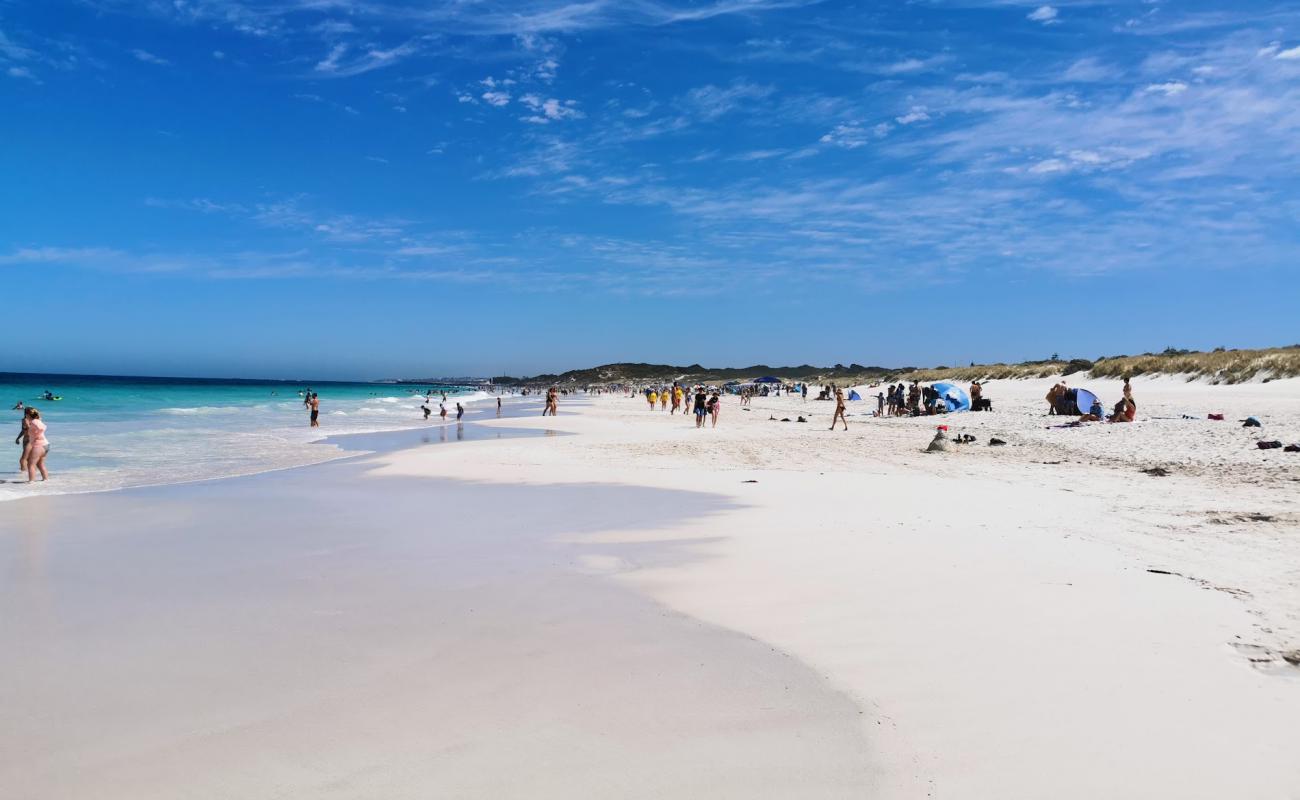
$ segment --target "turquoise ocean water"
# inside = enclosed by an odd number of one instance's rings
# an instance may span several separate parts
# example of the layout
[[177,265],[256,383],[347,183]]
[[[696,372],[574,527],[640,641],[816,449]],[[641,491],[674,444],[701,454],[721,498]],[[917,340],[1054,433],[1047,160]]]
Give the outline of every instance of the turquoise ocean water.
[[[0,501],[41,493],[80,492],[239,475],[330,460],[345,454],[339,447],[318,442],[326,436],[426,426],[421,408],[426,390],[434,389],[432,423],[438,423],[438,402],[446,391],[451,419],[458,400],[471,412],[496,403],[493,395],[475,388],[428,384],[420,385],[328,382],[310,384],[321,400],[320,428],[311,429],[301,393],[307,384],[275,381],[231,381],[0,373],[0,410],[8,415],[5,425],[7,456],[0,464]],[[19,401],[39,408],[48,427],[50,483],[28,487],[17,471],[20,448],[12,443],[20,428],[21,411],[10,410]],[[41,399],[46,390],[62,398],[54,402]]]

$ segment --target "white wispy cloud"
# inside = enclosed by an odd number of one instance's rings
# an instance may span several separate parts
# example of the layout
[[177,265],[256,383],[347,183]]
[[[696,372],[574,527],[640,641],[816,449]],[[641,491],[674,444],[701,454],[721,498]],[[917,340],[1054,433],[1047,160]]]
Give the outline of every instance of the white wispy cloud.
[[414,41],[389,48],[368,47],[351,59],[344,59],[351,50],[347,44],[340,43],[333,46],[327,56],[316,64],[314,70],[317,74],[332,77],[350,77],[393,66],[406,58],[419,52],[419,45]]
[[889,123],[880,123],[869,126],[857,123],[843,123],[835,126],[832,130],[820,137],[819,141],[823,144],[832,145],[848,149],[856,149],[867,145],[886,136],[894,127]]
[[930,116],[925,106],[914,106],[906,113],[895,118],[896,122],[902,125],[909,125],[918,122],[930,120]]
[[769,97],[776,90],[771,86],[758,84],[742,80],[738,80],[727,86],[707,85],[694,88],[687,93],[683,101],[690,111],[703,120],[710,121],[718,119],[752,102]]
[[1145,92],[1152,93],[1158,93],[1168,97],[1175,96],[1184,92],[1188,89],[1188,85],[1180,81],[1170,81],[1161,83],[1147,85],[1144,89]]
[[1061,79],[1067,82],[1080,83],[1100,82],[1118,80],[1122,75],[1121,71],[1093,56],[1086,56],[1075,61],[1061,74]]
[[0,265],[20,265],[66,263],[85,263],[100,262],[109,258],[117,258],[125,255],[120,251],[112,248],[98,247],[60,247],[44,246],[18,248],[8,253],[0,254]]
[[583,113],[577,108],[577,102],[573,100],[562,101],[555,98],[543,98],[535,94],[526,94],[520,97],[520,102],[534,113],[524,117],[525,121],[537,124],[546,124],[553,121],[584,117]]
[[11,38],[2,30],[0,30],[0,59],[14,61],[26,61],[34,58],[36,54],[35,51],[28,47],[20,44]]
[[141,62],[156,65],[164,66],[170,64],[170,60],[160,57],[142,49],[137,48],[130,51],[134,58]]
[[1059,22],[1058,18],[1059,14],[1058,9],[1049,5],[1042,5],[1037,8],[1027,15],[1028,19],[1045,24],[1055,24]]

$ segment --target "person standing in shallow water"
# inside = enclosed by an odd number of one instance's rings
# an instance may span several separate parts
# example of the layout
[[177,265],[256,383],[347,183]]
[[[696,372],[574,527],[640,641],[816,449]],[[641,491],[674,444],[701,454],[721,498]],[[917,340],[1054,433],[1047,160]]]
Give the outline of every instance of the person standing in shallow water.
[[20,432],[15,439],[15,444],[20,446],[19,473],[27,472],[29,445],[29,423],[31,407],[23,409],[24,412],[21,418]]
[[45,423],[41,420],[40,413],[37,409],[29,407],[26,411],[28,441],[25,451],[27,465],[28,483],[34,481],[36,472],[40,472],[42,482],[48,479],[48,473],[45,466],[45,460],[49,450],[49,443],[45,437],[46,427]]
[[456,404],[457,414],[456,418],[459,422],[462,418],[464,413],[464,409],[461,403],[457,402]]
[[319,427],[319,407],[320,403],[318,394],[312,393],[308,401],[308,406],[310,410],[310,427]]
[[846,405],[843,391],[837,387],[835,391],[835,400],[836,406],[830,430],[834,430],[837,421],[842,422],[846,432],[847,430],[847,422],[845,417]]

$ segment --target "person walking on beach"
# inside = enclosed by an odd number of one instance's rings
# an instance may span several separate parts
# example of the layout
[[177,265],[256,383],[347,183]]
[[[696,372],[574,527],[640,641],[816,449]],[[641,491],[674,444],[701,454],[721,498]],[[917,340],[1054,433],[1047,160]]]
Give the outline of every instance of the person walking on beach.
[[459,422],[462,418],[464,413],[464,409],[461,403],[457,402],[456,404],[457,414],[456,418]]
[[847,430],[847,422],[845,417],[846,405],[843,391],[837,387],[835,390],[835,400],[836,406],[830,430],[834,430],[837,421],[842,422],[846,432]]
[[310,409],[310,427],[314,428],[319,426],[319,407],[320,403],[318,394],[312,393],[307,404]]
[[807,384],[803,383],[801,386],[801,394],[803,402],[806,402],[807,398],[808,390]]
[[24,412],[21,418],[20,432],[15,439],[15,444],[20,446],[19,473],[27,472],[29,441],[29,427],[30,411],[33,410],[29,407],[24,409]]
[[447,410],[446,405],[444,400],[440,404],[440,418],[442,422],[445,422],[447,418]]
[[717,423],[720,411],[720,398],[717,392],[714,392],[708,402],[707,407],[712,420],[711,427],[716,428]]
[[558,396],[559,392],[558,388],[553,386],[547,392],[545,404],[543,412],[543,416],[549,415],[552,416],[557,416]]
[[666,387],[660,394],[660,411],[667,410],[670,398],[671,391],[672,390]]
[[883,392],[878,392],[877,397],[877,416],[882,418],[885,414],[885,396]]
[[708,413],[707,406],[707,395],[702,387],[697,387],[694,397],[694,412],[697,428],[703,428],[706,414]]
[[421,408],[423,412],[423,416],[426,421],[430,418],[431,414],[431,410],[427,404],[427,400],[426,403],[422,404]]
[[29,483],[34,481],[36,472],[39,470],[42,482],[48,479],[48,473],[45,466],[45,460],[49,450],[49,443],[45,437],[46,425],[41,419],[39,410],[29,407],[26,411],[27,423],[26,427],[28,440],[25,450],[28,478]]
[[656,391],[652,389],[649,389],[646,395],[651,412],[654,411],[658,399],[658,395]]

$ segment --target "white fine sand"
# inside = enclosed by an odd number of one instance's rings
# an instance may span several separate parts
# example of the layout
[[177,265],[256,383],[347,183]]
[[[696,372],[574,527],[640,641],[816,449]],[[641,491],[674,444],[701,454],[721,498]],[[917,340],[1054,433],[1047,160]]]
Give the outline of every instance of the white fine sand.
[[[620,395],[561,402],[561,416],[484,423],[576,434],[454,442],[251,478],[5,504],[0,521],[0,798],[501,798],[505,797],[1300,798],[1300,671],[1283,657],[1300,647],[1300,455],[1255,449],[1258,437],[1300,442],[1300,381],[1217,387],[1170,378],[1135,382],[1139,422],[1058,429],[1040,401],[1051,381],[992,382],[985,390],[998,411],[940,420],[979,439],[948,453],[924,455],[935,419],[869,419],[874,403],[851,403],[850,431],[829,433],[830,403],[759,397],[748,412],[727,397],[718,429],[705,429]],[[1118,384],[1080,382],[1113,403]],[[1239,428],[1248,413],[1265,421],[1262,431]]]
[[[949,454],[920,453],[934,431],[932,419],[868,419],[868,403],[852,403],[851,431],[829,433],[830,403],[758,397],[748,413],[728,398],[717,430],[696,431],[687,420],[648,410],[643,400],[606,396],[537,424],[582,435],[542,441],[494,441],[457,451],[407,451],[373,475],[457,476],[491,482],[629,484],[709,492],[737,505],[724,516],[638,521],[642,530],[579,537],[596,557],[618,543],[674,540],[692,556],[668,568],[629,560],[615,576],[675,610],[770,643],[816,669],[863,708],[874,797],[1037,798],[1300,798],[1300,672],[1279,657],[1300,644],[1300,455],[1255,449],[1260,433],[1234,421],[1251,413],[1265,421],[1264,436],[1300,442],[1300,381],[1217,388],[1173,378],[1135,383],[1139,423],[1054,430],[1041,399],[1053,381],[993,382],[985,390],[998,411],[941,420],[981,440]],[[1105,402],[1119,399],[1119,383],[1089,382]],[[1161,464],[1174,474],[1152,478],[1138,470]],[[1180,417],[1227,413],[1226,423]],[[803,413],[809,424],[767,421]],[[984,444],[994,434],[1012,443],[1002,449]]]

